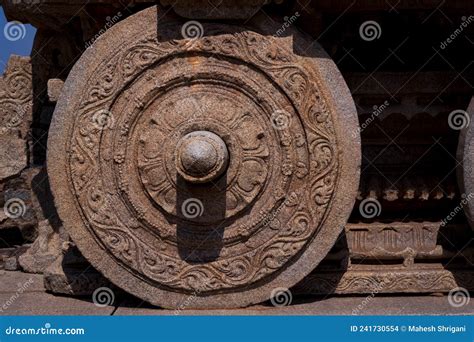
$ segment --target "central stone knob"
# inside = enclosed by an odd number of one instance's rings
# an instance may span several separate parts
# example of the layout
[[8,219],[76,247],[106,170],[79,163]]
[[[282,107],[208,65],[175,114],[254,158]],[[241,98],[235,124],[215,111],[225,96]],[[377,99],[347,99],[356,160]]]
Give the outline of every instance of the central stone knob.
[[176,165],[178,173],[187,181],[193,183],[203,183],[211,181],[219,177],[225,171],[228,164],[229,154],[226,146],[223,140],[217,135],[208,131],[196,131],[186,134],[178,143],[175,155]]

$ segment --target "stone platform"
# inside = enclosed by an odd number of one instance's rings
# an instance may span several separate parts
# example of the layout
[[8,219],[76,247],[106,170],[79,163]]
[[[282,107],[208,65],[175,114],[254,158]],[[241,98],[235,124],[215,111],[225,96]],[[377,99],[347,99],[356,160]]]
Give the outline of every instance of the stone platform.
[[293,298],[292,305],[283,307],[274,307],[270,303],[253,306],[245,309],[225,310],[165,310],[151,306],[141,300],[125,294],[117,294],[113,305],[102,307],[95,305],[90,297],[79,298],[56,296],[46,292],[43,286],[43,279],[41,275],[15,272],[0,271],[0,315],[178,315],[322,315],[352,315],[355,309],[359,315],[474,315],[474,300],[461,307],[457,308],[450,305],[447,296],[441,295],[411,296],[335,296],[302,298],[298,297]]

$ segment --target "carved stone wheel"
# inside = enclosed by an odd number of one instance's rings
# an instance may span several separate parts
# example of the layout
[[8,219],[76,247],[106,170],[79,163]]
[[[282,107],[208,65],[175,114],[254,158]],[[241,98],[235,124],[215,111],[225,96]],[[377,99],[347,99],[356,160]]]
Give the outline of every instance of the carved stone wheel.
[[240,307],[269,299],[273,289],[293,286],[318,265],[337,239],[353,206],[359,179],[360,153],[356,113],[349,91],[334,64],[315,43],[308,42],[296,32],[287,37],[272,37],[279,27],[252,24],[245,28],[223,24],[203,23],[204,36],[196,39],[181,38],[181,23],[157,19],[159,10],[153,6],[112,27],[84,53],[69,76],[55,112],[49,139],[48,169],[59,215],[84,256],[116,285],[145,300],[164,307]]

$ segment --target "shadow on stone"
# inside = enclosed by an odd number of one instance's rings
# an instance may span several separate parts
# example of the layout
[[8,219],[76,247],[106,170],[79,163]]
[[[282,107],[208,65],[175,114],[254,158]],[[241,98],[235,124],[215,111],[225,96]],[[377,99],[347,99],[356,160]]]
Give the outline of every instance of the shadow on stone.
[[182,259],[189,263],[206,263],[218,259],[223,245],[223,238],[225,226],[226,198],[226,191],[210,191],[209,188],[216,189],[226,189],[226,178],[225,174],[212,183],[200,184],[191,184],[178,175],[176,211],[178,217],[177,228],[177,241],[179,253]]

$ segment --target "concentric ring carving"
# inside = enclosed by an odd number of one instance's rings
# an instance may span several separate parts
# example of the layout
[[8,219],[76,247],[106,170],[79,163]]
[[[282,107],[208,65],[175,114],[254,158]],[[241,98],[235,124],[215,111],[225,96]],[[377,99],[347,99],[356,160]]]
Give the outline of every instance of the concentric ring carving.
[[[167,40],[177,31],[174,25],[161,27],[162,36],[158,42],[152,29],[126,41],[96,67],[81,95],[81,105],[75,108],[74,124],[66,139],[68,158],[66,175],[84,224],[106,252],[133,275],[158,286],[180,292],[218,293],[237,291],[242,287],[268,281],[301,254],[324,222],[338,179],[337,139],[332,122],[334,115],[313,70],[285,44],[278,44],[278,38],[265,36],[252,31],[237,31],[231,26],[208,24],[205,28],[209,35],[197,40]],[[210,184],[190,184],[181,179],[176,171],[175,150],[178,141],[188,133],[201,130],[210,131],[222,138],[229,151],[229,164],[226,173]],[[202,204],[202,214],[191,219],[182,213],[182,204],[191,197]],[[108,125],[96,125],[97,113],[107,113]]]

